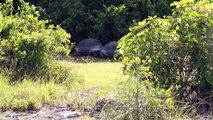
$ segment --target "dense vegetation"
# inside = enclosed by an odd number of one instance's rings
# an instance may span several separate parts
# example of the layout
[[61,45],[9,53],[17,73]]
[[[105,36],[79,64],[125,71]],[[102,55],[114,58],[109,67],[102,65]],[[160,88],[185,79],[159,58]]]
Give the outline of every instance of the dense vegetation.
[[[96,38],[105,44],[111,41],[119,41],[117,56],[124,63],[124,73],[130,76],[126,86],[116,81],[115,85],[121,87],[122,85],[122,90],[115,94],[111,83],[110,90],[105,89],[98,92],[103,92],[104,96],[109,95],[112,100],[104,105],[101,111],[107,118],[132,119],[169,119],[173,116],[177,117],[177,111],[184,105],[188,106],[180,114],[186,111],[187,114],[192,113],[196,115],[202,111],[211,111],[213,98],[213,46],[213,0],[183,0],[179,2],[174,2],[171,0],[112,0],[108,1],[102,0],[97,1],[91,0],[65,0],[61,1],[45,0],[40,1],[34,0],[27,3],[22,0],[1,0],[0,9],[0,85],[0,96],[5,96],[0,98],[0,109],[5,109],[24,110],[34,108],[38,108],[45,104],[49,104],[57,98],[63,101],[68,101],[76,107],[82,106],[81,94],[78,98],[74,95],[69,98],[74,90],[77,94],[80,89],[84,89],[88,87],[92,94],[96,94],[94,88],[106,88],[104,83],[101,84],[91,77],[106,77],[103,81],[109,81],[106,79],[119,79],[123,77],[114,74],[120,73],[116,67],[120,67],[120,63],[104,63],[106,67],[101,64],[101,69],[110,70],[98,76],[96,63],[94,66],[83,64],[74,63],[78,69],[86,67],[95,70],[85,70],[90,74],[79,75],[78,71],[72,71],[76,67],[68,62],[61,66],[54,58],[58,56],[68,55],[72,47],[70,41],[72,33],[72,41],[77,42],[85,38]],[[85,86],[83,81],[79,80],[82,76],[89,79]],[[73,80],[83,85],[79,88],[74,85]],[[84,103],[88,104],[94,104],[99,98],[98,96],[94,101]],[[34,91],[30,88],[33,84],[38,91]],[[31,92],[35,94],[38,99],[30,95]],[[13,94],[11,91],[17,91],[21,92]],[[113,75],[111,68],[116,71]],[[108,77],[112,75],[120,78]],[[20,88],[27,88],[27,91]],[[114,67],[107,66],[109,64]],[[65,28],[69,33],[64,30]]]
[[[56,1],[50,0],[27,0],[27,2],[36,5],[38,9],[42,14],[41,18],[47,19],[51,19],[51,23],[55,24],[59,24],[70,33],[72,34],[72,41],[78,42],[86,38],[95,38],[99,39],[102,43],[106,44],[110,41],[118,41],[123,35],[127,34],[129,26],[135,25],[139,21],[149,16],[156,15],[160,17],[171,14],[171,9],[170,5],[173,0],[114,0],[100,0],[96,1],[92,0],[60,0]],[[18,0],[15,0],[14,6],[19,6]]]
[[26,75],[35,76],[39,74],[42,74],[43,70],[47,69],[48,65],[50,62],[51,56],[57,53],[62,53],[69,54],[70,49],[69,44],[70,35],[68,33],[58,26],[50,25],[49,26],[48,21],[40,20],[38,19],[39,15],[39,12],[35,10],[36,8],[35,6],[31,6],[23,1],[21,1],[21,5],[15,13],[12,5],[13,1],[8,1],[4,4],[0,4],[0,26],[1,24],[0,33],[0,56],[1,64],[8,67],[12,67],[13,75],[15,79],[19,79]]
[[[125,72],[129,74],[137,77],[138,83],[139,85],[141,81],[146,81],[157,89],[164,89],[173,91],[177,100],[188,102],[189,105],[193,105],[201,100],[205,100],[209,102],[213,102],[211,97],[213,93],[212,50],[212,44],[213,36],[212,32],[213,28],[213,5],[209,0],[197,2],[190,0],[185,0],[180,2],[175,2],[171,5],[176,7],[173,11],[172,16],[162,18],[156,17],[151,17],[138,23],[138,25],[130,29],[129,33],[121,39],[119,46],[122,59],[125,66]],[[202,102],[197,106],[202,106],[201,104],[208,105],[207,109],[213,107],[210,105]]]
[[110,41],[117,41],[125,34],[126,34],[129,27],[134,24],[150,15],[156,15],[161,16],[170,14],[170,10],[171,10],[169,6],[172,0],[155,1],[149,0],[108,0],[110,1],[100,0],[96,1],[92,0],[72,0],[72,3],[70,0],[62,1],[58,1],[44,0],[38,3],[46,12],[46,14],[51,18],[53,23],[60,24],[68,31],[72,34],[75,41],[79,41],[85,38],[97,38],[103,42],[101,43],[107,43]]

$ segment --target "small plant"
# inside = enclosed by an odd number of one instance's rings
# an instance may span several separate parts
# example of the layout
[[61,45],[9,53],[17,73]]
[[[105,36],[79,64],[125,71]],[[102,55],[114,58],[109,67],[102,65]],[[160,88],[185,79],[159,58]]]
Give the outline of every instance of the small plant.
[[33,104],[28,102],[27,100],[21,99],[14,99],[13,102],[12,107],[11,105],[12,109],[12,110],[17,111],[33,110],[34,108]]

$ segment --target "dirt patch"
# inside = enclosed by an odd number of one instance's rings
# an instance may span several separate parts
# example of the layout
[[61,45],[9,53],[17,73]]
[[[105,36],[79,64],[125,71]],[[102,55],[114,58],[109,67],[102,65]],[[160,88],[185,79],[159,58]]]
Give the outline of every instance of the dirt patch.
[[11,111],[1,112],[0,115],[0,120],[8,120],[6,119],[15,120],[77,120],[84,116],[87,116],[87,113],[78,111],[71,108],[72,107],[66,106],[61,106],[63,107],[55,106],[47,106],[39,110],[34,111],[18,112]]

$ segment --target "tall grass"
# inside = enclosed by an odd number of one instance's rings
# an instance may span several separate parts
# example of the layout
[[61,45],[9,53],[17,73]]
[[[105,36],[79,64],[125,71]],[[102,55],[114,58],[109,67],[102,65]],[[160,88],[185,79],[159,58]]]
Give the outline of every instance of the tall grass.
[[66,87],[61,84],[57,84],[53,82],[55,81],[51,81],[44,83],[43,83],[40,81],[33,81],[29,79],[24,79],[23,81],[10,84],[9,80],[1,75],[0,78],[0,108],[7,110],[10,109],[21,111],[23,110],[38,109],[47,104],[52,104],[61,102],[61,100],[66,94],[68,90]]

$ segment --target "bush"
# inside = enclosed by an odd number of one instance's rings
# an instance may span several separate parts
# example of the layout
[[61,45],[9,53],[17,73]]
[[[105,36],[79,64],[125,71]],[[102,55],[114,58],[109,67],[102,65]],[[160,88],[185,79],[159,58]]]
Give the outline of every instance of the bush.
[[112,5],[109,7],[105,7],[105,10],[99,11],[98,12],[97,18],[95,18],[95,23],[93,30],[94,28],[94,33],[92,33],[94,37],[98,38],[104,44],[106,44],[111,41],[116,41],[120,39],[126,33],[127,33],[128,28],[130,24],[128,24],[127,25],[125,16],[127,11],[127,10],[126,6],[122,4],[123,5],[117,6]]
[[59,24],[73,35],[71,38],[78,42],[86,38],[97,38],[104,44],[110,41],[117,41],[124,35],[128,32],[128,28],[140,20],[147,18],[148,15],[154,15],[161,16],[170,14],[171,12],[170,4],[173,0],[150,1],[152,0],[108,0],[110,1],[102,0],[97,1],[91,0],[66,0],[62,1],[42,0],[43,1],[38,1],[38,5],[42,7],[44,13],[44,17],[48,17],[52,19],[52,23]]
[[0,34],[1,38],[0,39],[0,58],[10,62],[14,68],[14,79],[21,78],[26,75],[35,76],[43,69],[47,69],[47,65],[50,61],[52,55],[60,53],[69,54],[69,47],[68,45],[70,37],[68,33],[58,26],[48,25],[48,21],[40,20],[38,19],[39,13],[34,6],[31,6],[23,1],[21,1],[21,5],[18,9],[18,11],[14,14],[12,3],[13,2],[9,0],[4,4],[0,4],[0,19],[1,23]]
[[[41,14],[40,18],[45,19],[52,19],[51,23],[55,24],[59,24],[74,36],[72,36],[73,41],[78,42],[86,38],[97,38],[104,44],[105,44],[111,41],[117,41],[124,35],[128,33],[128,28],[136,23],[141,20],[146,18],[150,15],[156,15],[162,17],[163,15],[167,15],[171,14],[171,7],[169,6],[172,0],[163,0],[159,1],[145,0],[113,0],[107,1],[101,0],[97,1],[91,0],[68,0],[60,1],[44,0],[40,1],[36,0],[24,0],[37,6],[37,10],[39,10]],[[14,12],[16,12],[18,7],[20,4],[18,0],[14,0]],[[6,0],[2,0],[1,3]]]
[[168,16],[163,18],[154,17],[150,17],[142,22],[139,22],[137,26],[130,28],[130,32],[125,36],[121,40],[119,44],[120,52],[122,61],[125,65],[125,72],[129,74],[135,76],[139,76],[141,81],[147,80],[155,86],[153,87],[157,88],[172,89],[175,93],[178,100],[188,101],[191,105],[196,102],[200,99],[212,95],[213,88],[212,53],[212,44],[213,36],[212,31],[213,27],[212,14],[213,5],[209,0],[197,2],[193,0],[184,0],[180,2],[175,2],[171,5],[176,7],[173,12],[172,16]]

